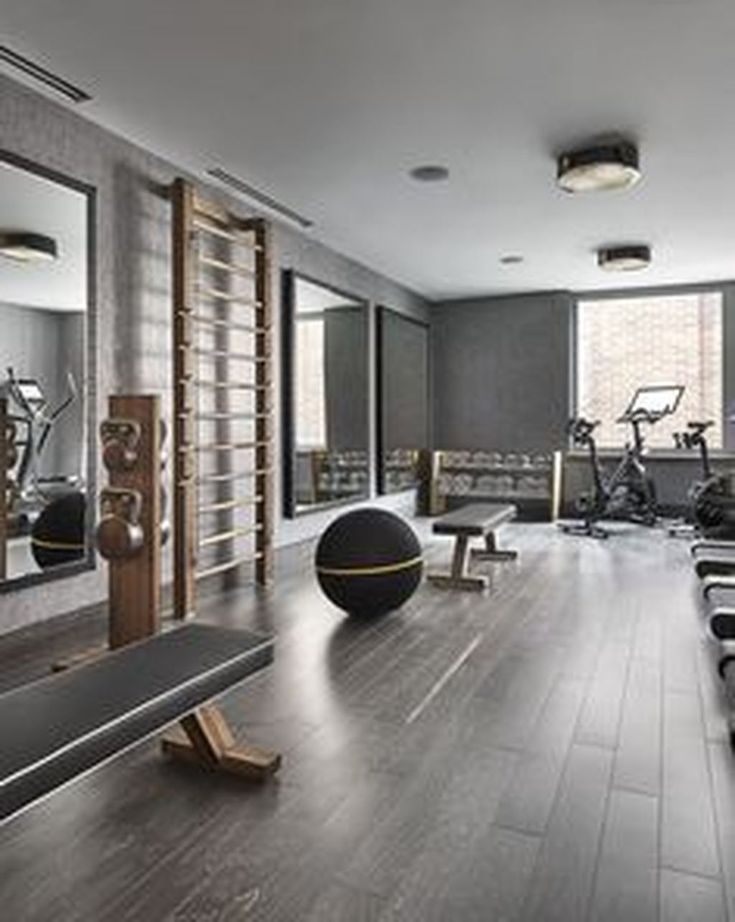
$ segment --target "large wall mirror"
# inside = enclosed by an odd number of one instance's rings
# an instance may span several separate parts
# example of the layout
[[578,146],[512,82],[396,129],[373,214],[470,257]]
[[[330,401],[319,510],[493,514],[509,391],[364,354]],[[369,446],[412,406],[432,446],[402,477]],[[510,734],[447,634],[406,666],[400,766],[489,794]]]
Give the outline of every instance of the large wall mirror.
[[95,565],[91,536],[94,501],[94,462],[89,439],[93,429],[92,402],[88,397],[88,382],[93,379],[93,356],[87,348],[94,307],[94,190],[88,186],[0,150],[0,416],[4,417],[0,439],[1,469],[5,474],[5,488],[0,501],[0,590],[71,574]]
[[369,497],[369,435],[368,306],[362,299],[292,271],[286,271],[283,276],[284,412],[284,488],[285,514],[290,517],[314,510]]
[[429,327],[424,323],[385,307],[379,307],[377,311],[377,341],[378,423],[377,427],[378,475],[378,488],[380,493],[393,493],[417,487],[420,476],[420,451],[429,447]]

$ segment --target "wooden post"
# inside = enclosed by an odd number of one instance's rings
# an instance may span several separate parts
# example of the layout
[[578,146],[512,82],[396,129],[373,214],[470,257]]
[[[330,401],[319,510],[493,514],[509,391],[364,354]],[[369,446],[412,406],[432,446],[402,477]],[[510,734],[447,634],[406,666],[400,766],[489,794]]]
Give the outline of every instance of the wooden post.
[[269,250],[270,236],[266,222],[260,218],[245,223],[246,227],[254,232],[256,248],[255,259],[255,298],[258,305],[255,312],[257,329],[255,353],[259,360],[256,369],[256,441],[258,445],[256,452],[256,494],[261,497],[256,509],[256,523],[259,527],[256,538],[256,554],[255,574],[258,585],[267,586],[272,582],[274,570],[273,547],[273,508],[272,469],[273,465],[272,398],[272,314],[270,283],[271,270]]
[[144,546],[132,557],[109,560],[109,647],[116,648],[158,633],[160,622],[161,542],[160,488],[161,484],[160,403],[159,396],[110,396],[109,401],[109,419],[136,420],[140,426],[140,439],[137,449],[137,462],[128,469],[109,471],[109,485],[114,488],[137,491],[142,496],[141,521],[144,534]]
[[173,315],[172,319],[173,413],[172,453],[173,459],[173,533],[174,585],[173,590],[175,618],[182,620],[193,615],[195,608],[195,573],[197,557],[196,510],[195,395],[196,391],[195,368],[192,351],[193,324],[190,317],[194,308],[193,271],[191,245],[194,195],[191,185],[183,179],[177,179],[172,186]]
[[551,505],[550,514],[552,522],[557,522],[561,513],[561,507],[563,492],[563,460],[564,456],[561,450],[555,450],[553,454],[551,480]]
[[5,580],[7,576],[7,553],[8,519],[9,508],[7,500],[8,492],[8,448],[9,444],[8,429],[7,401],[0,398],[0,580]]

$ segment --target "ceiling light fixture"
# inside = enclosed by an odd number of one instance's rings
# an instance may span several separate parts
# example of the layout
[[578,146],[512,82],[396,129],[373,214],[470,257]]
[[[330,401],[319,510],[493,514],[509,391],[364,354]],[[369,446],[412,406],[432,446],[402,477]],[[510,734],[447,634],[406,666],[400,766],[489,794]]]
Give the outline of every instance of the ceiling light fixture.
[[639,271],[649,267],[652,260],[651,248],[646,245],[628,245],[615,247],[602,248],[597,251],[598,265],[603,269],[607,271],[626,272]]
[[604,191],[628,188],[636,184],[641,178],[638,149],[633,143],[626,141],[619,142],[579,149],[562,154],[557,161],[557,183],[562,190],[571,193],[594,191]]
[[55,260],[58,256],[58,249],[56,240],[48,236],[30,232],[9,232],[0,234],[0,255],[18,262],[28,263],[33,262],[47,262]]
[[446,181],[449,177],[449,170],[445,166],[434,164],[427,164],[412,168],[409,172],[409,176],[416,181],[429,183]]

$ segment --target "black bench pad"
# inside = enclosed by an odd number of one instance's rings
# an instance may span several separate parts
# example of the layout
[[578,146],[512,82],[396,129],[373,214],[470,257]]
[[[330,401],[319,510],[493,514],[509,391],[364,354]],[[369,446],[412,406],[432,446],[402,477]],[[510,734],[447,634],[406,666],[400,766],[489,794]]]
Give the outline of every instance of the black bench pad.
[[516,506],[511,504],[473,503],[441,516],[433,524],[433,532],[437,534],[483,536],[506,522],[510,521],[516,517],[517,511]]
[[110,653],[101,659],[0,695],[0,821],[85,771],[149,735],[156,732],[273,662],[273,641],[243,631],[198,624],[191,624]]

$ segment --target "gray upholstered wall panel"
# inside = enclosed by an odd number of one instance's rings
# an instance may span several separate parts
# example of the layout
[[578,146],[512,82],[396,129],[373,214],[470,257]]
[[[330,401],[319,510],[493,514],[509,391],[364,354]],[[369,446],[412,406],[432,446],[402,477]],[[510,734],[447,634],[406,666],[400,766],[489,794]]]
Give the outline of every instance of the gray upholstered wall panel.
[[[107,394],[124,391],[157,392],[164,395],[164,411],[169,413],[170,213],[165,187],[183,171],[87,121],[70,108],[60,106],[0,76],[0,146],[97,187],[98,196],[98,336],[91,346],[97,351],[98,380],[89,384],[90,397],[97,402],[98,417],[104,416]],[[421,298],[371,270],[282,225],[274,225],[273,282],[276,346],[280,332],[280,267],[290,267],[354,293],[374,303],[383,303],[425,319],[428,305]],[[0,596],[0,627],[2,631],[102,600],[106,593],[106,575],[102,565],[96,571]],[[318,535],[332,515],[320,514],[290,522],[276,521],[276,542],[284,544]],[[371,410],[373,406],[374,341],[370,324]],[[212,196],[235,205],[242,214],[249,213],[246,206],[214,191]],[[275,370],[275,407],[279,407],[280,369]],[[277,510],[281,510],[280,480],[277,476]],[[371,411],[371,438],[374,446],[373,415]],[[280,437],[276,457],[280,471]],[[280,435],[280,422],[277,418],[275,432]],[[402,500],[393,498],[384,501],[393,504]]]
[[513,297],[479,299],[443,303],[432,309],[434,441],[436,448],[540,449],[560,447],[569,411],[570,389],[572,296],[565,292]]

